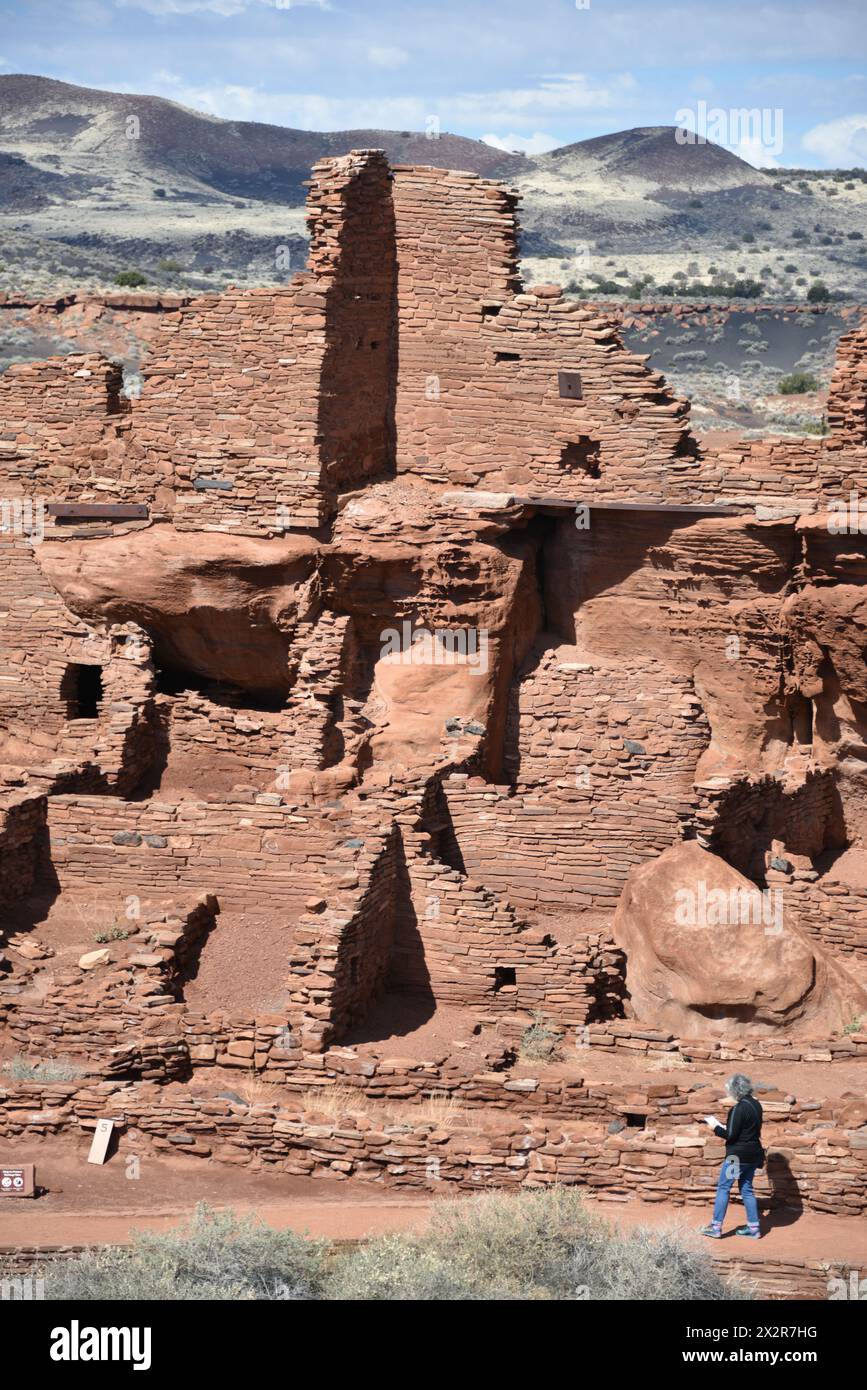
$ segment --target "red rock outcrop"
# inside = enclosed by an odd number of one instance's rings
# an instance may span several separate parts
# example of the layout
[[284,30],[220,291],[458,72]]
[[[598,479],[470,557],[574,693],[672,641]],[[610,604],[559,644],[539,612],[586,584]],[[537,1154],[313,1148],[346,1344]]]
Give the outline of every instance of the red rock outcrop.
[[723,860],[692,841],[670,847],[659,858],[631,871],[614,919],[613,936],[627,958],[626,982],[635,1016],[653,1026],[666,1028],[683,1037],[727,1036],[736,1028],[756,1034],[780,1031],[803,1036],[824,1037],[840,1030],[867,1006],[867,996],[842,968],[808,942],[781,888],[762,890]]

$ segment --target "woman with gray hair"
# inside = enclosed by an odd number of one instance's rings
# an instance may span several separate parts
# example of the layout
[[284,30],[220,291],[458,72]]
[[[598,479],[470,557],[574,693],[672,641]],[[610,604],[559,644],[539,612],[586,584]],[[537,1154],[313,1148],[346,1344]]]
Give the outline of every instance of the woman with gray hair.
[[736,1178],[747,1217],[747,1224],[737,1228],[735,1234],[757,1239],[761,1237],[758,1207],[753,1188],[753,1178],[756,1170],[764,1166],[765,1154],[760,1141],[763,1114],[761,1105],[754,1096],[752,1082],[742,1074],[735,1074],[726,1082],[726,1091],[734,1103],[728,1114],[725,1127],[713,1116],[706,1116],[705,1121],[717,1136],[725,1140],[725,1155],[719,1175],[712,1222],[701,1229],[701,1234],[713,1238],[720,1238],[733,1183]]

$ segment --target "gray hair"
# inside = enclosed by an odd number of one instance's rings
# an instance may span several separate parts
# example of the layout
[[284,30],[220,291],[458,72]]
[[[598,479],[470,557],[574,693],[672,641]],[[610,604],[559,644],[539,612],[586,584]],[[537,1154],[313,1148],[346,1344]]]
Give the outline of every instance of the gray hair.
[[735,1102],[752,1095],[753,1090],[753,1085],[749,1078],[742,1074],[738,1073],[730,1077],[726,1083],[726,1090]]

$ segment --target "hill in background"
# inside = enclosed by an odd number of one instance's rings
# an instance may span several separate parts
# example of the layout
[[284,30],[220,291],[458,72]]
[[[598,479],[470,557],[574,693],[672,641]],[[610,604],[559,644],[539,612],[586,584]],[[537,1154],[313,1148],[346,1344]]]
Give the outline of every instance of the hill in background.
[[422,133],[368,130],[316,133],[260,123],[221,120],[157,97],[105,92],[29,75],[6,75],[0,86],[0,289],[35,294],[110,285],[120,270],[139,271],[153,288],[192,289],[281,282],[305,264],[304,183],[317,159],[357,148],[383,148],[392,162],[434,164],[507,180],[521,191],[525,278],[558,281],[585,295],[653,298],[675,293],[744,293],[778,300],[803,298],[816,280],[850,300],[867,298],[867,255],[861,230],[867,210],[867,173],[759,171],[717,145],[678,143],[673,127],[642,128],[581,141],[532,159],[444,132],[434,141]]

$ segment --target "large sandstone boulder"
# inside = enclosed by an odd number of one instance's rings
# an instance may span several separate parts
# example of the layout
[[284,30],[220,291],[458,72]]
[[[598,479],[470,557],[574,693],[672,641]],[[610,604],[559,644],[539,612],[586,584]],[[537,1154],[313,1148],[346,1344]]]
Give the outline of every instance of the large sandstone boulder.
[[720,858],[691,840],[669,848],[660,857],[633,870],[624,888],[614,920],[614,939],[627,955],[627,985],[635,1018],[655,1027],[664,1027],[680,1037],[738,1037],[780,1031],[801,1036],[829,1037],[867,1007],[867,997],[841,967],[821,953],[801,931],[789,902],[773,890],[761,896],[753,883]]

